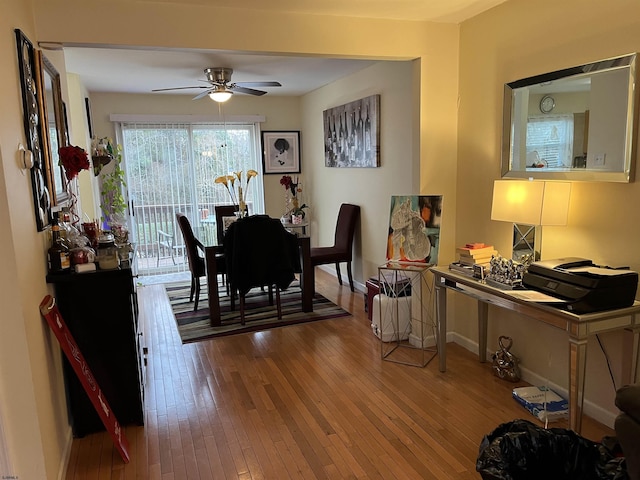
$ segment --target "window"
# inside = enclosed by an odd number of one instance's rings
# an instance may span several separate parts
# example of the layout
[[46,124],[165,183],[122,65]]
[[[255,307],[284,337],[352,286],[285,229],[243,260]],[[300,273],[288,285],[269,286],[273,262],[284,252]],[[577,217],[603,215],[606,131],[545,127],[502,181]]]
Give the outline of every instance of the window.
[[528,118],[527,129],[527,156],[526,167],[542,164],[548,168],[561,168],[571,167],[573,154],[573,115],[546,115],[542,116],[532,116]]
[[[127,174],[127,195],[133,206],[130,234],[137,246],[140,274],[161,273],[189,268],[182,255],[170,255],[164,251],[159,241],[160,231],[173,236],[173,244],[178,248],[183,243],[179,229],[175,223],[175,213],[184,212],[190,220],[197,237],[205,244],[215,243],[214,205],[232,203],[227,190],[214,179],[219,176],[250,169],[261,171],[261,160],[258,147],[259,129],[258,124],[246,123],[223,124],[209,123],[184,123],[168,124],[123,122],[119,126],[119,134],[123,148],[124,167]],[[250,213],[264,213],[262,176],[253,179],[246,195]]]

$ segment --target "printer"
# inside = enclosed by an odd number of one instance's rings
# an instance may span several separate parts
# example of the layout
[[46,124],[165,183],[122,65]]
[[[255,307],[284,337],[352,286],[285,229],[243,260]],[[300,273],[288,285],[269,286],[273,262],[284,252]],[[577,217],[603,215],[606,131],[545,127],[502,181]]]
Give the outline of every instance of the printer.
[[627,269],[619,269],[594,265],[590,260],[574,257],[534,262],[528,268],[523,277],[523,285],[528,288],[540,291],[564,300],[566,309],[574,313],[581,314],[622,308],[631,306],[634,302],[638,283],[638,273]]

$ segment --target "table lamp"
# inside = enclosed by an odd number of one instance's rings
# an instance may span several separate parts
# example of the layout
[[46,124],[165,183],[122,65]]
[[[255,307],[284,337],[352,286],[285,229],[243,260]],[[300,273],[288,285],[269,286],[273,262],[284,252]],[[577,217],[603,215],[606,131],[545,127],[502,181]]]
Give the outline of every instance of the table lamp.
[[567,182],[551,182],[527,180],[496,180],[494,183],[491,220],[514,222],[514,237],[512,258],[519,260],[525,255],[533,255],[534,260],[540,260],[542,240],[542,226],[561,226],[567,224],[571,184]]

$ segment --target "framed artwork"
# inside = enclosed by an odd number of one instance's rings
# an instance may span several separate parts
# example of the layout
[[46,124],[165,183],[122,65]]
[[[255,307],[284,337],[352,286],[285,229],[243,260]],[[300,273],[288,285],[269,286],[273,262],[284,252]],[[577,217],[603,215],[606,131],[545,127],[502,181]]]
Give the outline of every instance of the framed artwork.
[[300,162],[300,131],[262,131],[262,138],[263,162],[263,173],[268,174],[300,173],[301,169]]
[[386,261],[405,263],[413,263],[431,265],[436,265],[438,261],[440,229],[442,217],[442,196],[418,196],[391,196]]
[[27,147],[33,154],[34,165],[30,172],[37,230],[42,231],[50,224],[51,216],[51,197],[48,170],[43,153],[43,145],[40,109],[42,102],[40,88],[40,83],[38,79],[39,71],[36,55],[33,45],[20,29],[15,29],[18,60],[22,93],[24,125]]
[[325,167],[340,167],[363,168],[380,166],[380,95],[374,95],[323,111],[324,138],[325,142]]
[[87,97],[85,97],[85,110],[87,121],[87,125],[90,138],[92,139],[94,138],[93,133],[92,114],[91,110],[90,99]]

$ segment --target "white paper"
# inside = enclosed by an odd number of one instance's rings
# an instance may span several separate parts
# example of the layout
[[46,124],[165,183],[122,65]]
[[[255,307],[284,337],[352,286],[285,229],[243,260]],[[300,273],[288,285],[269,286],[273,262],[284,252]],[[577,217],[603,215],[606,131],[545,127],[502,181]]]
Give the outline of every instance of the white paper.
[[541,292],[533,290],[515,290],[509,292],[511,296],[521,300],[533,302],[546,303],[567,303],[566,300],[551,296]]

